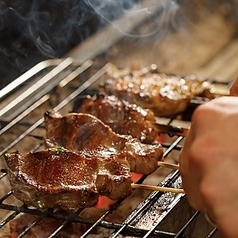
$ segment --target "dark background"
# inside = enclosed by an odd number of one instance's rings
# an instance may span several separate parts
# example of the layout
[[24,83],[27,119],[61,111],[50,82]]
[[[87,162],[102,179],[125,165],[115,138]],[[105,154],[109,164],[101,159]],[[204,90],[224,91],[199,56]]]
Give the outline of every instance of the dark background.
[[[123,10],[130,8],[131,1],[116,1],[113,3],[107,0],[108,4],[103,4],[103,1],[97,0],[86,1],[80,0],[24,0],[20,1],[14,0],[0,0],[0,85],[0,89],[37,63],[45,59],[62,57],[71,49],[76,45],[83,41],[89,36],[106,25],[111,20],[121,14]],[[101,16],[100,14],[106,14],[106,19]],[[116,9],[116,11],[108,10],[112,8]],[[96,11],[99,9],[101,12]]]
[[[59,58],[64,56],[68,51],[120,15],[130,8],[138,1],[134,0],[52,0],[0,0],[0,89],[40,61],[51,58]],[[238,21],[238,0],[176,0],[180,5],[188,9],[185,16],[181,13],[181,17],[188,19],[196,18],[197,9],[203,7],[210,8],[211,11],[217,11],[222,5],[230,21]]]
[[70,49],[75,45],[79,43],[95,31],[98,26],[98,21],[97,16],[84,1],[47,1],[43,0],[35,1],[11,1],[7,0],[0,2],[0,65],[1,63],[0,71],[1,83],[0,87],[2,87],[15,78],[37,63],[45,59],[61,57]]

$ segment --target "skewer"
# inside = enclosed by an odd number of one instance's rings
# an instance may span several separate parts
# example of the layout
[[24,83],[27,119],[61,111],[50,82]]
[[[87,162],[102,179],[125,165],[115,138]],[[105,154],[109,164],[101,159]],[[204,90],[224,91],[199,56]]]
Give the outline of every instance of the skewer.
[[158,165],[159,167],[163,167],[172,169],[177,170],[179,170],[179,165],[174,164],[166,162],[160,161],[159,160]]
[[167,124],[155,123],[156,127],[158,128],[161,133],[172,134],[174,135],[186,137],[188,133],[189,129],[190,128],[185,128],[178,126],[169,125]]
[[178,193],[185,193],[183,189],[173,188],[167,187],[163,187],[151,185],[139,184],[134,184],[133,182],[132,187],[132,188],[137,189],[143,189],[157,191],[165,192]]
[[230,92],[229,87],[222,85],[221,84],[219,88],[219,85],[214,84],[211,90],[213,95],[218,96],[230,96]]

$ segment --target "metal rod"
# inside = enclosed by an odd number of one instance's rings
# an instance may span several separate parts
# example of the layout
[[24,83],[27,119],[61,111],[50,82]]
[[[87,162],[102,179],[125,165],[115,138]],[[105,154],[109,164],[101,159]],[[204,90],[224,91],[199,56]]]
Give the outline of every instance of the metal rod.
[[67,217],[61,225],[49,236],[48,237],[48,238],[52,238],[56,235],[62,230],[64,226],[68,224],[69,222],[73,221],[75,217],[79,215],[83,210],[83,208],[79,208],[81,209],[78,209],[78,211],[71,215]]
[[36,217],[38,218],[28,226],[24,228],[24,230],[19,234],[17,238],[21,238],[25,236],[32,228],[38,224],[39,224],[40,220],[41,222],[43,218],[47,217],[47,212],[44,213],[40,216]]
[[40,100],[39,100],[34,103],[28,108],[26,109],[28,110],[23,111],[23,113],[19,115],[8,123],[7,125],[3,127],[0,131],[0,135],[1,135],[5,132],[11,128],[15,125],[26,116],[31,112],[37,108],[49,99],[50,96],[48,95],[43,96]]
[[60,73],[66,68],[70,65],[72,64],[72,58],[68,58],[58,65],[47,74],[43,77],[38,80],[35,84],[30,87],[20,95],[8,104],[3,108],[2,108],[0,112],[0,116],[2,116],[15,107],[18,106],[19,103],[26,99],[30,97],[34,94],[53,79],[56,75]]
[[14,80],[1,90],[0,91],[0,99],[4,98],[6,96],[10,93],[14,91],[15,89],[21,85],[26,82],[42,70],[48,67],[52,66],[56,66],[60,64],[63,60],[64,59],[49,59],[51,60],[46,60],[39,63],[30,69],[19,77]]
[[164,133],[170,135],[170,134],[173,135],[181,136],[186,137],[189,131],[189,128],[179,127],[181,126],[175,126],[168,124],[155,123],[156,127],[159,129],[159,133]]
[[200,213],[199,211],[196,211],[186,224],[184,225],[176,235],[174,238],[178,238],[181,237],[181,236],[184,232],[190,225]]
[[[80,93],[83,91],[97,80],[103,73],[104,75],[107,66],[104,67],[99,71],[98,71],[96,75],[93,76],[89,79],[71,94],[67,97],[59,104],[55,108],[55,110],[59,110],[69,103],[71,101]],[[34,130],[38,127],[44,122],[44,118],[42,117],[37,121],[23,133],[15,140],[13,141],[1,151],[0,152],[0,156],[7,152],[10,149],[18,143],[24,138],[28,135]],[[86,65],[85,69],[83,66],[83,65],[79,67],[81,69],[76,69],[77,73],[81,73],[85,70],[90,66],[92,62],[90,61],[89,61],[85,63]],[[75,76],[79,74],[74,74],[74,72],[72,72],[72,76],[73,74]],[[10,128],[12,126],[11,124]]]

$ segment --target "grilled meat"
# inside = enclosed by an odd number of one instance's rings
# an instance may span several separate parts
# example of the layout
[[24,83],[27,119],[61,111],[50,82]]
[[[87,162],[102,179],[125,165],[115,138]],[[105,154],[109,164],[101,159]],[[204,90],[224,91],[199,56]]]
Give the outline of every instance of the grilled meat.
[[117,159],[111,157],[107,158],[102,157],[104,158],[97,157],[96,160],[98,160],[98,167],[96,184],[99,194],[103,196],[107,196],[110,198],[114,200],[118,200],[119,199],[124,198],[131,194],[132,191],[131,184],[132,183],[131,178],[130,167],[127,160],[125,158],[121,158]]
[[149,110],[144,109],[134,104],[131,104],[124,100],[120,100],[114,95],[109,96],[104,94],[99,94],[94,96],[88,96],[81,98],[75,103],[74,110],[75,112],[92,114],[98,118],[104,123],[112,128],[113,131],[119,134],[130,135],[135,138],[137,138],[143,143],[154,143],[158,135],[158,130],[155,124],[155,120],[153,112]]
[[54,147],[47,150],[29,153],[24,155],[18,152],[5,154],[5,159],[10,171],[10,182],[14,195],[25,204],[42,209],[51,208],[61,208],[68,211],[74,211],[81,207],[89,207],[97,204],[99,195],[104,195],[116,200],[130,195],[132,190],[131,185],[130,169],[126,160],[122,158],[116,161],[114,158],[86,157],[81,154],[65,150],[60,147]]
[[183,77],[176,75],[170,75],[158,72],[155,68],[151,69],[143,69],[136,71],[122,71],[122,73],[113,65],[109,74],[109,78],[104,83],[100,85],[100,91],[110,95],[116,95],[120,100],[124,100],[142,107],[143,108],[152,110],[156,116],[172,116],[182,112],[186,109],[191,98],[201,95],[211,98],[213,97],[211,92],[210,83],[207,81],[198,79],[194,75]]
[[133,172],[145,174],[149,174],[155,171],[158,167],[157,162],[161,160],[163,156],[163,150],[161,144],[142,144],[139,140],[128,135],[120,135],[113,132],[111,128],[103,123],[101,120],[92,115],[83,113],[70,113],[62,117],[58,112],[52,111],[45,112],[46,142],[47,147],[57,146],[61,146],[73,151],[75,151],[80,153],[87,157],[115,158],[116,161],[125,158],[128,162],[130,166],[130,170]]

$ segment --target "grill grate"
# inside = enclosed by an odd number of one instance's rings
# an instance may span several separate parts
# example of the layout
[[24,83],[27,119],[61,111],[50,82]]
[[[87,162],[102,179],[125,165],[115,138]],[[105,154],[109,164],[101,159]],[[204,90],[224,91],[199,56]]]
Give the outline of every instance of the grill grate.
[[[69,112],[72,108],[72,103],[76,97],[95,87],[100,83],[108,68],[108,63],[99,69],[91,60],[82,63],[76,62],[70,58],[63,60],[58,60],[48,61],[44,63],[45,67],[40,64],[31,70],[16,80],[18,85],[10,90],[3,91],[4,99],[5,104],[1,110],[1,125],[0,136],[4,138],[0,154],[1,157],[7,152],[18,150],[22,152],[34,151],[44,146],[41,140],[44,135],[43,117],[42,116],[45,111],[53,107],[56,111]],[[6,166],[1,158],[1,166],[0,185],[1,189],[0,208],[6,215],[1,218],[0,231],[9,226],[10,223],[23,214],[27,214],[31,215],[35,218],[26,226],[18,237],[24,237],[47,218],[52,218],[56,220],[58,225],[54,229],[47,237],[57,237],[68,225],[72,224],[83,225],[83,231],[80,237],[89,237],[96,230],[100,228],[99,233],[107,231],[107,237],[122,237],[126,236],[133,237],[189,237],[188,230],[203,216],[198,212],[194,211],[186,204],[186,197],[182,194],[174,194],[158,192],[152,192],[147,194],[130,212],[126,218],[119,223],[109,219],[120,207],[123,204],[127,204],[128,198],[118,201],[102,212],[98,218],[94,220],[82,217],[82,213],[87,209],[80,209],[75,213],[70,215],[64,214],[60,214],[52,210],[49,210],[44,212],[24,205],[19,201],[14,198],[9,185]],[[161,142],[165,150],[164,157],[166,158],[180,150],[183,136],[170,136],[169,141]],[[181,179],[177,170],[166,174],[158,185],[177,188],[181,187]],[[205,233],[204,237],[215,237],[216,232],[209,224],[205,224],[208,228]],[[151,175],[140,178],[136,183],[143,183]],[[184,219],[178,218],[180,212],[174,212],[182,209]],[[20,83],[29,81],[30,86]],[[35,84],[40,81],[40,86]],[[169,123],[174,122],[171,119]],[[179,224],[175,223],[181,220]],[[7,103],[9,99],[11,103]]]

